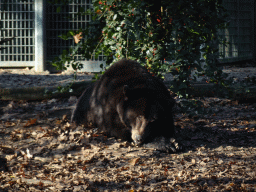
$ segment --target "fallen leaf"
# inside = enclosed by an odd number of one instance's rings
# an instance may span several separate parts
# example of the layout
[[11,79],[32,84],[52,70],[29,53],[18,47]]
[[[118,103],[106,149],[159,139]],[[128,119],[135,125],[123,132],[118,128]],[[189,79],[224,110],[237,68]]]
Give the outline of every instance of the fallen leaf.
[[62,122],[62,120],[56,120],[55,124],[56,123],[58,125],[60,125]]
[[27,147],[27,151],[26,149],[28,159],[32,158],[34,156],[32,155],[31,155]]
[[232,101],[232,105],[238,105],[238,100],[234,101]]
[[38,184],[40,187],[43,187],[44,185],[45,184],[40,181]]
[[220,159],[217,161],[218,164],[222,164],[223,162],[224,161]]
[[37,120],[38,119],[31,119],[28,121],[27,122],[23,127],[26,127],[36,124]]
[[131,160],[130,159],[130,164],[134,166],[137,162],[138,164],[138,162],[140,158],[135,158]]
[[82,33],[81,31],[80,33],[73,36],[74,38],[74,40],[76,44],[79,43],[82,38],[83,38]]
[[130,168],[128,167],[122,167],[121,170],[122,171],[128,170]]
[[67,120],[67,115],[63,115],[62,120],[64,120],[62,121]]
[[5,126],[7,127],[11,127],[17,125],[13,122],[7,122],[9,121],[5,122]]
[[[29,159],[33,157],[33,155],[31,155],[28,149],[26,149],[26,152],[25,152],[21,150],[20,152],[21,152],[21,154]],[[26,152],[28,152],[26,153]]]

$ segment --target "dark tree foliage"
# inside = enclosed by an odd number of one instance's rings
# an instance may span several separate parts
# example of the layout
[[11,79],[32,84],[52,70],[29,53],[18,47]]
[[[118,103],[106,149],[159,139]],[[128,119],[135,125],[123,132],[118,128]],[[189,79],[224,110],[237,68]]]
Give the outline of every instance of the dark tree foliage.
[[[162,78],[164,73],[171,72],[175,78],[172,84],[171,90],[181,97],[190,98],[190,84],[192,79],[197,75],[206,75],[211,77],[211,81],[221,86],[228,86],[221,71],[216,64],[216,59],[218,56],[218,44],[226,42],[218,37],[218,29],[226,28],[226,21],[227,15],[221,0],[182,0],[178,1],[162,0],[157,1],[149,0],[110,0],[106,1],[98,0],[92,0],[93,4],[90,9],[81,11],[78,15],[85,14],[90,14],[93,20],[86,29],[81,29],[78,31],[71,31],[61,36],[65,40],[82,32],[84,38],[77,44],[77,48],[64,53],[59,59],[54,61],[54,66],[62,66],[67,61],[71,61],[74,54],[79,50],[85,58],[89,59],[94,55],[98,56],[103,51],[106,58],[107,67],[122,58],[134,59],[146,67],[152,74]],[[193,77],[190,71],[196,68],[198,72]],[[206,63],[206,67],[202,68],[202,63]],[[73,65],[74,69],[78,66]],[[58,2],[64,3],[64,0]]]

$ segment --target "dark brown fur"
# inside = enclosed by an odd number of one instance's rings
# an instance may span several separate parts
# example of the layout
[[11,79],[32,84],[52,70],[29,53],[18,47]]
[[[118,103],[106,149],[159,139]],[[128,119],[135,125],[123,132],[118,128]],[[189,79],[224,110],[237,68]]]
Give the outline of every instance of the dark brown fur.
[[149,142],[157,136],[162,136],[168,138],[172,137],[174,134],[174,126],[172,114],[172,108],[175,102],[167,88],[159,78],[153,76],[143,67],[135,61],[123,59],[111,66],[99,80],[86,89],[79,99],[73,113],[71,121],[77,123],[77,124],[82,123],[86,124],[90,122],[94,124],[97,127],[107,132],[109,135],[131,141],[131,136],[134,142],[138,144]]

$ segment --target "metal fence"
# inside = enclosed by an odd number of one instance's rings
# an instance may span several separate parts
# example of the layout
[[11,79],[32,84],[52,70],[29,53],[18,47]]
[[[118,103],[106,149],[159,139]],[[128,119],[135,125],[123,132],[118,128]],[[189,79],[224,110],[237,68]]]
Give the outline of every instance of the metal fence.
[[220,58],[223,63],[238,61],[247,60],[255,58],[255,43],[256,45],[255,38],[255,7],[256,5],[255,0],[223,0],[223,6],[228,10],[229,18],[230,23],[228,28],[220,32],[221,36],[226,38],[226,40],[230,43],[225,46],[223,45],[219,45]]
[[[75,17],[79,7],[82,7],[86,10],[91,4],[91,0],[76,0],[72,3],[61,7],[61,11],[57,14],[56,10],[59,5],[53,5],[44,0],[0,0],[0,21],[2,24],[2,29],[0,29],[0,40],[4,38],[9,38],[15,36],[15,38],[10,42],[0,47],[6,48],[0,51],[0,67],[35,67],[36,71],[42,71],[46,69],[45,66],[48,61],[60,55],[64,49],[68,49],[72,44],[74,47],[74,42],[72,39],[66,41],[59,38],[58,36],[70,30],[77,30],[80,28],[85,28],[91,18],[88,16]],[[83,69],[80,71],[93,72],[101,71],[100,64],[104,63],[103,58],[103,53],[97,58],[99,59],[92,58],[92,60],[85,60],[78,54],[75,59],[83,64]]]
[[0,2],[0,21],[2,21],[2,28],[0,31],[0,37],[8,38],[15,37],[12,41],[10,45],[2,45],[1,47],[6,48],[1,51],[0,60],[0,66],[6,66],[4,67],[13,66],[34,66],[35,56],[35,28],[34,23],[35,19],[35,9],[33,0],[27,0],[26,2],[22,2],[18,0],[10,0],[6,1],[2,0]]
[[[87,25],[91,20],[91,16],[87,15],[77,16],[78,11],[81,7],[84,10],[89,9],[92,4],[91,0],[75,0],[67,5],[61,6],[57,4],[53,5],[51,4],[47,4],[46,9],[46,51],[47,59],[51,60],[58,55],[61,55],[63,50],[68,50],[70,46],[75,46],[75,43],[73,39],[65,40],[58,38],[61,34],[66,34],[70,30],[79,30],[80,28],[85,29]],[[83,64],[83,69],[80,71],[92,72],[101,71],[100,64],[105,63],[103,60],[103,52],[96,60],[93,56],[92,60],[86,60],[79,54],[75,56],[76,60]],[[61,8],[58,13],[56,11],[58,6]]]
[[[87,16],[74,17],[77,12],[79,7],[83,7],[86,10],[91,4],[91,0],[75,0],[74,2],[62,7],[60,13],[55,12],[58,5],[51,5],[45,0],[0,0],[0,22],[2,25],[0,31],[0,39],[15,37],[12,41],[1,46],[5,48],[0,53],[0,67],[35,67],[36,71],[44,71],[46,62],[61,54],[64,49],[68,49],[70,45],[74,45],[74,40],[65,41],[57,37],[71,29],[75,30],[86,27],[91,18]],[[220,35],[226,38],[230,43],[228,46],[219,45],[220,53],[220,59],[223,63],[255,58],[255,8],[256,4],[254,0],[223,0],[223,5],[227,8],[230,15],[230,25],[228,29],[220,31]],[[103,61],[103,54],[96,61],[94,58],[90,61],[82,59],[81,55],[77,55],[76,59],[80,61],[84,64],[83,71],[94,72],[101,70],[99,66]]]

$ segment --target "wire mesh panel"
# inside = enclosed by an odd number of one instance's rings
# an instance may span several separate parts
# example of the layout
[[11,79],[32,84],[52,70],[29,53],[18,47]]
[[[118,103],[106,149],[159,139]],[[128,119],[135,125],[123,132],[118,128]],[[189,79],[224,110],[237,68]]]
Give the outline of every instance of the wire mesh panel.
[[15,37],[13,40],[0,46],[4,48],[0,53],[0,66],[8,67],[9,66],[32,66],[34,65],[33,61],[35,60],[34,25],[34,0],[28,0],[24,1],[18,0],[0,0],[0,21],[2,25],[0,31],[0,39],[7,38]]
[[223,59],[223,62],[230,62],[242,60],[252,59],[253,53],[252,54],[253,46],[253,28],[254,26],[253,21],[254,9],[253,5],[254,5],[253,0],[224,0],[223,3],[224,7],[228,10],[230,23],[228,28],[224,30],[220,31],[220,35],[226,39],[230,43],[226,46],[222,45],[219,46],[220,55],[221,53],[220,58]]
[[[66,34],[69,30],[73,30],[86,29],[87,25],[91,20],[91,17],[88,15],[77,16],[78,10],[79,12],[80,7],[85,10],[89,8],[92,4],[91,0],[75,0],[66,5],[61,5],[57,4],[53,5],[51,4],[47,4],[46,11],[46,34],[47,50],[46,48],[47,56],[47,60],[51,60],[56,57],[62,54],[63,50],[69,50],[70,46],[75,46],[74,39],[64,40],[58,37],[62,34]],[[76,60],[83,64],[83,69],[80,71],[93,72],[97,72],[101,70],[100,66],[103,62],[103,54],[100,55],[96,61],[94,57],[92,60],[87,60],[78,54],[75,57]],[[62,8],[57,12],[58,7]]]

